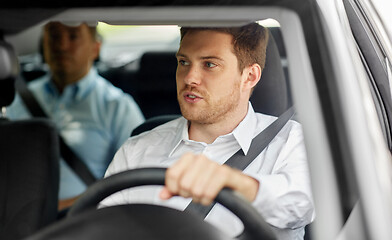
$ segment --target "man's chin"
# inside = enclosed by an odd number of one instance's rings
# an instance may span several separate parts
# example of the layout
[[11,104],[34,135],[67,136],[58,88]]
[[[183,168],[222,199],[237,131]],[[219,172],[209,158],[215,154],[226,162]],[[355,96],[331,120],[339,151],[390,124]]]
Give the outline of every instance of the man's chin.
[[189,121],[194,122],[200,123],[200,124],[205,122],[208,123],[207,119],[205,118],[210,114],[207,110],[203,108],[199,105],[192,104],[181,102],[179,103],[182,116]]
[[62,62],[58,62],[60,63],[55,63],[50,65],[50,68],[53,73],[64,74],[66,74],[70,68],[69,64],[64,63]]
[[180,111],[182,112],[182,116],[189,121],[192,122],[200,124],[209,124],[213,123],[208,119],[208,114],[203,114],[203,112],[198,112],[198,113],[187,111]]
[[51,67],[52,68],[58,69],[63,68],[69,68],[71,64],[70,60],[66,59],[59,59],[54,61],[53,61],[49,64]]
[[181,113],[183,117],[189,121],[194,121],[200,118],[199,114],[193,113],[195,112],[189,111],[187,108],[186,110],[182,108],[181,109]]

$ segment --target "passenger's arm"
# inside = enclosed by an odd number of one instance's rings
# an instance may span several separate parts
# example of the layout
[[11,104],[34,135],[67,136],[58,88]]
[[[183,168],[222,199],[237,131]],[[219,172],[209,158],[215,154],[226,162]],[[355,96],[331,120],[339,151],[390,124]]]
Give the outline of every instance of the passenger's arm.
[[113,109],[110,110],[114,112],[107,115],[112,116],[111,128],[113,133],[113,147],[116,152],[129,137],[132,131],[135,128],[145,121],[143,114],[139,107],[135,101],[130,95],[125,95],[117,102],[117,106]]

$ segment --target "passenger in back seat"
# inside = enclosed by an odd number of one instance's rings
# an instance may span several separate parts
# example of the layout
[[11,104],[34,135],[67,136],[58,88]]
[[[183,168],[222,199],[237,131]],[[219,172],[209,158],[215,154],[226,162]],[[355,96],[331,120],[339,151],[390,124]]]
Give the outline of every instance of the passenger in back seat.
[[[165,205],[184,210],[192,199],[208,206],[223,187],[228,187],[240,193],[256,207],[260,213],[271,226],[279,239],[304,239],[304,227],[315,218],[306,154],[301,125],[292,120],[287,123],[263,152],[259,154],[243,172],[222,164],[240,149],[247,155],[253,138],[273,122],[276,117],[254,112],[252,105],[249,101],[252,90],[259,81],[264,67],[268,32],[256,22],[243,27],[233,28],[182,28],[180,48],[177,53],[178,66],[176,75],[177,85],[177,95],[183,117],[174,120],[145,133],[130,138],[116,154],[105,175],[108,176],[128,169],[144,167],[169,167],[166,173],[166,183],[163,188],[157,187],[124,190],[105,199],[100,206],[105,206],[137,202],[145,202]],[[205,219],[233,237],[241,233],[243,227],[234,216],[221,206],[215,205]],[[178,195],[189,199],[174,197]]]
[[[105,79],[98,75],[97,71],[93,65],[94,60],[98,57],[101,44],[96,29],[96,23],[90,26],[85,23],[80,23],[72,25],[58,22],[50,22],[44,26],[43,42],[44,58],[50,69],[50,73],[29,83],[28,87],[46,113],[55,123],[59,132],[69,146],[86,164],[96,178],[102,178],[108,165],[116,152],[129,136],[132,130],[144,121],[144,117],[138,106],[131,96],[118,89]],[[63,160],[60,164],[60,176],[59,205],[60,209],[70,206],[79,194],[85,190],[86,186]],[[18,95],[8,110],[9,118],[18,119],[32,117],[22,102]]]

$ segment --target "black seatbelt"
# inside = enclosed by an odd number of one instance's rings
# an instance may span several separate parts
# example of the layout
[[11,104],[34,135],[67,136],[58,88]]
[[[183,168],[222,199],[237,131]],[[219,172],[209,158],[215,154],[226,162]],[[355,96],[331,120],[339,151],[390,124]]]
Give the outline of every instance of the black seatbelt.
[[[273,139],[280,131],[288,121],[294,114],[294,109],[295,108],[291,107],[282,114],[271,124],[261,132],[257,136],[253,138],[247,155],[244,155],[242,149],[239,150],[227,160],[224,164],[242,171],[264,150]],[[186,208],[184,211],[189,212],[195,213],[200,216],[204,219],[208,214],[215,204],[215,202],[207,206],[192,201]]]
[[[59,133],[58,135],[59,137],[60,149],[60,153],[62,157],[69,166],[80,178],[84,183],[88,186],[96,181],[95,177],[87,166],[72,150],[65,142]],[[49,118],[43,110],[32,93],[28,88],[24,80],[18,77],[15,84],[17,90],[29,112],[35,117]]]

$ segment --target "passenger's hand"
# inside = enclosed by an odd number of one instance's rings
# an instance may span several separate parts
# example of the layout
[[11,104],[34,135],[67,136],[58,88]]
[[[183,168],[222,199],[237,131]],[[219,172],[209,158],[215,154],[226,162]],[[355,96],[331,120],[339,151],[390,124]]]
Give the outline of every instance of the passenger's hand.
[[252,202],[255,198],[258,190],[259,182],[255,179],[242,173],[241,171],[234,169],[226,165],[221,165],[208,159],[205,155],[197,155],[190,153],[186,153],[176,163],[167,170],[165,178],[165,186],[160,193],[160,198],[165,200],[177,195],[187,198],[188,197],[192,197],[194,201],[206,205],[210,205],[219,192],[225,187],[230,188],[242,194],[247,199]]
[[72,206],[74,202],[78,199],[80,195],[77,196],[72,198],[60,200],[58,202],[58,210],[60,211],[66,208],[68,208]]

